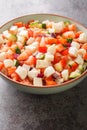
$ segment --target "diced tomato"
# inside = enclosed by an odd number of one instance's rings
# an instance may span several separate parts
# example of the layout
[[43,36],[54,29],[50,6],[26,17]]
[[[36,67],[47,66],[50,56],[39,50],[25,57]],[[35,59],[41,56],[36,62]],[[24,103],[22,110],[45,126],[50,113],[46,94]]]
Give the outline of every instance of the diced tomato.
[[35,21],[36,20],[32,19],[28,21],[28,25],[29,24]]
[[6,55],[6,59],[12,59],[13,61],[14,57],[14,54],[11,54],[7,53]]
[[61,52],[65,50],[66,49],[62,44],[58,44],[56,48],[57,53],[58,52]]
[[21,53],[17,58],[17,60],[21,61],[26,60],[28,59],[28,55],[25,51]]
[[59,62],[61,63],[63,68],[65,67],[67,62],[65,62],[67,61],[63,59]]
[[76,31],[76,29],[77,29],[75,24],[71,24],[68,26],[70,32],[71,31]]
[[49,44],[54,44],[52,43],[57,44],[58,42],[58,40],[56,38],[48,37],[49,38],[45,38],[46,43]]
[[70,67],[71,69],[71,71],[75,71],[77,69],[78,65],[75,61],[74,64]]
[[61,56],[58,52],[54,54],[54,59],[53,64],[54,64],[58,63],[61,59]]
[[32,66],[36,65],[36,57],[34,56],[29,56],[29,57],[25,62],[25,64]]
[[57,40],[58,43],[61,44],[66,44],[67,43],[65,38],[62,37],[58,35]]
[[51,76],[46,78],[45,79],[46,85],[49,85],[47,86],[52,85],[56,85],[57,84],[53,79]]
[[16,44],[11,44],[13,45],[10,47],[10,48],[14,53],[17,46]]
[[15,81],[21,81],[20,77],[18,76],[16,72],[15,72],[11,74],[11,78]]
[[62,33],[69,31],[68,27],[67,26],[63,29]]
[[9,41],[6,43],[9,48],[12,44],[12,41]]
[[66,49],[60,53],[65,56],[66,55],[68,55],[68,49]]
[[87,51],[86,53],[83,58],[85,58],[83,59],[87,61]]
[[26,28],[29,28],[30,23],[35,21],[33,20],[29,20],[25,25]]
[[47,29],[48,28],[52,28],[52,22],[50,22],[46,24]]
[[87,50],[87,43],[86,43],[84,44],[83,44],[81,48]]
[[32,55],[32,51],[28,48],[24,51],[28,54],[28,56]]
[[45,68],[41,68],[40,70],[43,75],[44,73]]
[[23,47],[23,43],[19,42],[16,42],[16,43],[18,47],[18,48],[22,49]]
[[31,85],[31,81],[30,83],[29,78],[26,78],[20,82],[23,83],[25,85]]
[[47,47],[45,46],[41,47],[41,46],[38,48],[39,52],[44,53],[48,52],[47,51]]
[[70,73],[73,71],[74,71],[78,68],[78,64],[75,62],[71,65],[67,64],[65,67],[65,69],[68,69]]
[[4,67],[4,63],[2,62],[0,62],[0,70]]
[[64,69],[67,64],[68,58],[67,56],[63,56],[61,60],[60,61],[61,64]]
[[82,32],[83,31],[79,31],[75,33],[75,38],[78,38]]
[[15,66],[13,67],[7,68],[7,69],[8,76],[12,76],[10,75],[15,72],[16,68]]
[[36,37],[35,40],[36,41],[40,43],[41,39],[41,37]]
[[19,61],[18,61],[21,67],[24,63],[25,62],[21,60]]
[[29,24],[27,22],[24,26],[27,28],[25,29],[29,28]]
[[69,72],[70,74],[72,72],[71,68],[68,64],[65,66],[65,70],[66,68]]
[[24,26],[23,22],[17,22],[13,24],[18,27],[23,27]]
[[28,37],[33,37],[34,32],[32,31],[34,30],[28,29]]
[[46,85],[49,85],[47,86],[52,85],[56,85],[57,84],[56,81],[50,80],[46,80]]
[[63,32],[63,37],[66,38],[73,38],[71,39],[75,38],[75,33],[72,31],[68,31],[64,33]]

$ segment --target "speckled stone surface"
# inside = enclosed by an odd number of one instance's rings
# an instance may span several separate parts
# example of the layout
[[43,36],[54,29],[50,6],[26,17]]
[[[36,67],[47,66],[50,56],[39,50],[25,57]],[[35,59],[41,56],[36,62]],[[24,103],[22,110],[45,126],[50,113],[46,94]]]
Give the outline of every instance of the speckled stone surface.
[[[87,78],[83,80],[80,84],[73,88],[65,92],[53,95],[45,95],[47,96],[41,95],[33,95],[24,93],[17,90],[8,84],[4,83],[4,82],[0,77],[0,130],[87,130]],[[0,25],[4,24],[7,21],[19,16],[28,14],[33,13],[54,13],[69,17],[74,19],[80,22],[86,26],[87,26],[87,0],[57,0],[56,1],[52,0],[47,1],[45,0],[13,0],[15,1],[9,0],[1,0],[0,3]]]

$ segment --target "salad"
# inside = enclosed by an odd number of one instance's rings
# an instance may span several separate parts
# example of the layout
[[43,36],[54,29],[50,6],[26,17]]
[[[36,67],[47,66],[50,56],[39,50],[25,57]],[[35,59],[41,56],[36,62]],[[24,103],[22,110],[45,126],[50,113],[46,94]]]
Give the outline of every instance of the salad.
[[0,71],[5,75],[15,81],[22,83],[26,85],[39,86],[52,86],[59,85],[72,79],[76,78],[82,74],[87,68],[87,35],[86,33],[79,30],[78,29],[75,24],[72,23],[68,21],[60,21],[56,22],[47,20],[41,22],[37,20],[29,20],[27,23],[19,22],[14,23],[8,30],[3,31],[0,35]]

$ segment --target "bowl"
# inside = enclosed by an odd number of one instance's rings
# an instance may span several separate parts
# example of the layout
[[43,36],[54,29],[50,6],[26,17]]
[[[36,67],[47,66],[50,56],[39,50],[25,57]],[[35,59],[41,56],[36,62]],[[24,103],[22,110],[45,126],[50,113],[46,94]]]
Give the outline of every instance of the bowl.
[[[2,73],[0,71],[0,75],[4,81],[5,82],[9,84],[9,86],[11,86],[25,92],[35,94],[52,94],[62,92],[71,88],[75,86],[81,82],[87,75],[87,68],[80,76],[76,78],[63,83],[61,85],[49,86],[42,86],[44,87],[29,85],[25,85],[16,81],[14,81]],[[56,22],[61,21],[68,21],[68,20],[72,23],[76,24],[77,28],[83,31],[83,32],[87,32],[87,29],[81,24],[80,23],[73,20],[69,18],[62,16],[54,14],[30,14],[28,15],[22,16],[14,19],[6,23],[0,27],[0,33],[9,28],[12,24],[16,22],[20,22],[21,21],[26,23],[30,18],[31,21],[31,19],[43,21],[46,20],[52,20]]]

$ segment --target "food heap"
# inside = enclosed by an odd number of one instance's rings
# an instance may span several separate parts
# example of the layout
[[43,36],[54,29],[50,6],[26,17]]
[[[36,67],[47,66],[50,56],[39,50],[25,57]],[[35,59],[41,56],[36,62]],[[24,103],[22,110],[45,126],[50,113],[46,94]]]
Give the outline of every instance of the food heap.
[[40,22],[42,21],[34,20],[29,20],[27,23],[19,22],[14,23],[8,30],[3,31],[0,35],[0,69],[1,73],[2,73],[13,80],[19,82],[28,86],[28,85],[37,86],[52,86],[59,85],[70,80],[78,77],[79,76],[86,70],[87,66],[87,33],[80,30],[79,31],[75,24],[68,21],[60,21],[56,22],[47,20]]

